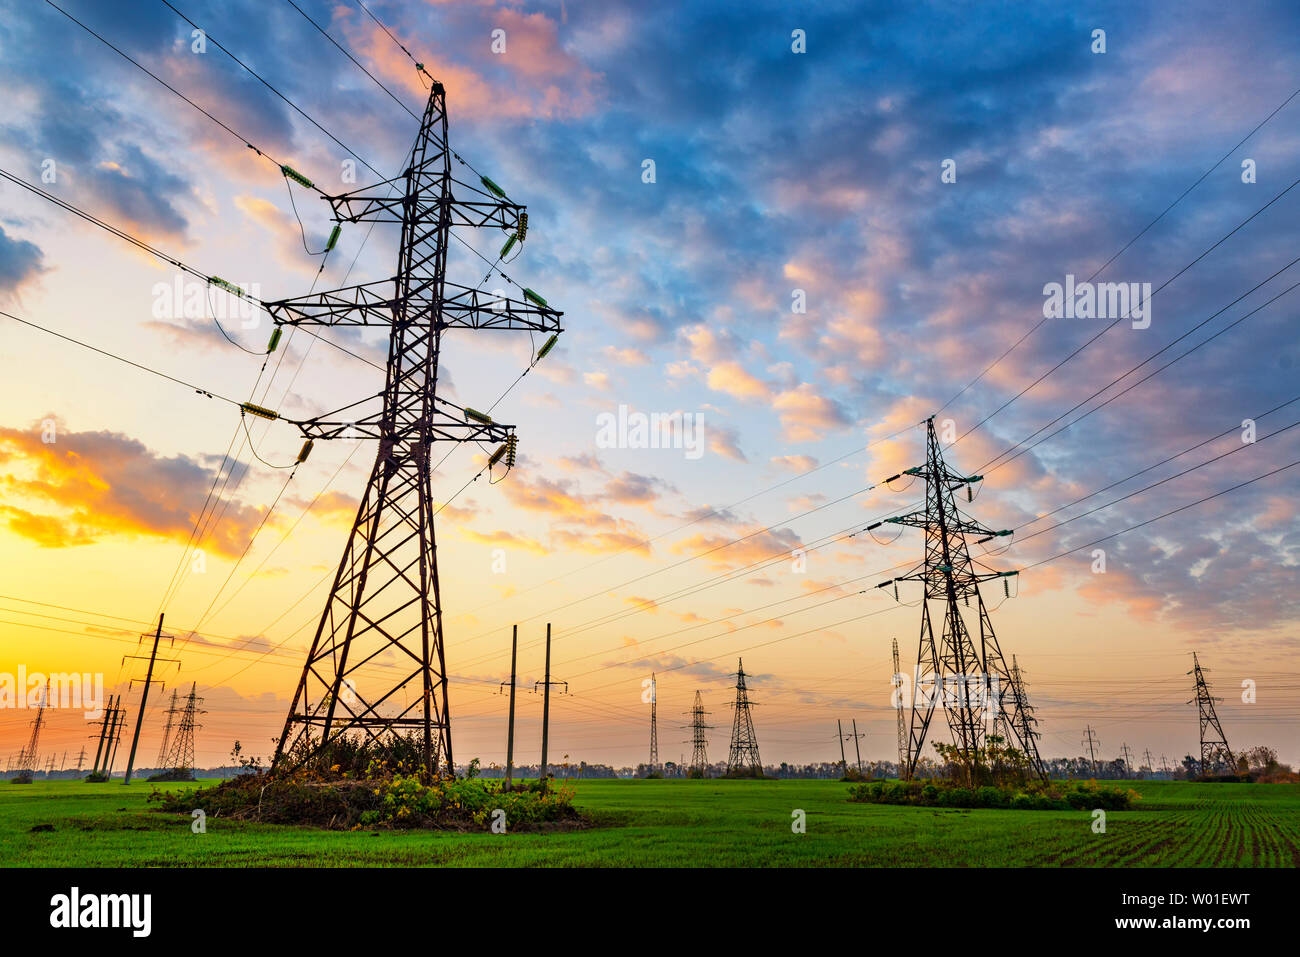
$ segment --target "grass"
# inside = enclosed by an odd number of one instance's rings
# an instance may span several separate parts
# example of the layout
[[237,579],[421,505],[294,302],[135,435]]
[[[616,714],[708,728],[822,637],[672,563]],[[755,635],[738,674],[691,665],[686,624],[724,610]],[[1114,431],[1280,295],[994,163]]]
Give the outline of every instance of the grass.
[[[206,834],[193,835],[188,818],[161,813],[145,801],[154,785],[117,782],[102,784],[60,781],[0,787],[0,866],[692,866],[1082,866],[1095,867],[1240,866],[1295,867],[1300,861],[1300,785],[1199,784],[1176,782],[1129,782],[1144,798],[1135,810],[1108,812],[1106,834],[1093,834],[1091,812],[965,810],[848,803],[848,784],[833,781],[623,780],[575,781],[576,804],[601,825],[581,831],[524,834],[362,831],[336,832],[208,819]],[[807,833],[791,833],[792,809],[806,811]],[[185,790],[195,785],[167,784],[168,790]]]

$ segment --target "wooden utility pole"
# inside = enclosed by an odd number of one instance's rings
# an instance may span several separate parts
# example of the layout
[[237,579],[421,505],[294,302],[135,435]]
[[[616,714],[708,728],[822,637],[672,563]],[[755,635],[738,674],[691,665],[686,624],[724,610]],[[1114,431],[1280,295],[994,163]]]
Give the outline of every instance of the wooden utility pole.
[[539,777],[543,788],[545,788],[547,772],[547,758],[549,719],[550,668],[551,650],[551,625],[548,621],[546,634],[544,700],[542,738],[540,773]]
[[517,656],[517,632],[518,628],[517,623],[512,630],[512,654],[509,701],[506,783],[506,790],[510,790],[512,785],[514,728],[515,722],[516,678]]
[[[157,628],[153,637],[153,643],[147,672],[142,693],[132,744],[129,752],[128,761],[124,777],[124,785],[129,785],[133,769],[142,724],[145,713],[155,665],[159,643],[162,636],[163,613],[160,613]],[[134,658],[139,656],[127,656]]]
[[[545,665],[545,679],[541,684],[544,690],[544,697],[540,778],[543,788],[546,784],[548,739],[549,727],[549,703],[550,687],[554,684],[564,684],[566,694],[568,690],[568,683],[563,681],[552,681],[550,668],[551,656],[551,624],[547,622]],[[538,683],[535,683],[535,691]]]
[[841,763],[844,773],[847,774],[847,766],[844,747],[844,737],[842,731],[842,722],[837,718],[837,736],[839,740],[841,751]]
[[97,749],[91,774],[99,773],[101,759],[107,757],[103,750],[107,738],[110,721],[115,713],[115,699],[110,694],[108,702],[108,707],[105,711],[100,731]]
[[857,762],[857,766],[860,774],[862,770],[862,765],[860,753],[860,743],[859,745],[861,735],[856,731],[856,719],[853,719],[852,723],[853,729],[853,735],[855,742],[855,751]]

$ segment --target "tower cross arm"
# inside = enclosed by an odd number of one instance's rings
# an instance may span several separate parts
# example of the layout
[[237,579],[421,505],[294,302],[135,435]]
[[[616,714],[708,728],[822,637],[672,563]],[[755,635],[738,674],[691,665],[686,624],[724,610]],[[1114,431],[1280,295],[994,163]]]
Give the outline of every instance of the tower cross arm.
[[504,298],[477,288],[446,282],[442,307],[443,326],[451,328],[525,330],[540,333],[558,333],[563,331],[560,321],[562,313],[549,307],[539,296],[525,294],[525,300]]
[[391,278],[265,303],[265,307],[276,325],[306,325],[334,326],[338,325],[369,326],[391,325],[393,320],[394,300],[394,284]]
[[[413,221],[435,223],[439,218],[440,203],[434,201],[418,203],[413,210],[408,209],[409,200],[406,194],[405,174],[352,192],[323,197],[330,203],[335,221],[342,223],[377,222],[402,224],[409,215]],[[482,188],[452,179],[460,198],[450,196],[446,207],[450,225],[483,228],[487,227],[516,232],[526,232],[526,207]]]
[[[290,420],[300,431],[304,437],[315,440],[346,439],[380,439],[390,435],[396,440],[401,441],[403,429],[386,424],[381,411],[353,420],[338,418],[335,413],[304,420]],[[457,414],[455,410],[438,409],[431,414],[427,423],[428,437],[433,441],[505,443],[514,433],[515,426],[496,422],[479,422]],[[412,440],[417,437],[420,424],[413,421],[409,426]]]

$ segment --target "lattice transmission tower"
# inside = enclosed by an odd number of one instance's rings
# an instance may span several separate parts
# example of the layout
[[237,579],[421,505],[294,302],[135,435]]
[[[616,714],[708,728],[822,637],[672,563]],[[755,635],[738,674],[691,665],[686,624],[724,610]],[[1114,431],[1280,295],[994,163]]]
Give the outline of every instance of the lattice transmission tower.
[[[887,523],[920,528],[925,532],[924,561],[912,571],[876,586],[883,588],[907,580],[923,583],[922,613],[904,780],[914,775],[937,703],[943,704],[958,760],[970,774],[994,721],[1011,730],[1011,737],[1037,774],[1046,781],[1048,775],[1038,752],[1032,716],[1005,660],[979,587],[982,582],[1001,578],[1008,593],[1007,579],[1018,572],[999,572],[980,567],[970,556],[967,538],[975,538],[974,545],[1011,534],[1010,530],[996,531],[958,512],[954,492],[970,488],[983,476],[964,476],[946,466],[932,417],[926,420],[927,450],[925,464],[908,469],[887,481],[909,474],[926,482],[925,509],[872,524],[868,531]],[[934,618],[940,619],[937,636]]]
[[893,682],[897,724],[896,732],[897,740],[897,765],[900,778],[905,776],[908,763],[908,740],[904,698],[900,690],[906,686],[906,677],[901,671],[900,655],[898,642],[895,637],[892,641],[892,655],[894,674]]
[[166,711],[167,718],[163,736],[156,763],[159,768],[166,768],[166,763],[169,753],[169,749],[175,716],[181,712],[177,705],[177,690],[173,688],[169,706]]
[[1194,668],[1186,674],[1195,676],[1195,697],[1189,703],[1194,702],[1198,705],[1200,753],[1200,775],[1205,776],[1214,771],[1231,771],[1235,766],[1235,759],[1226,739],[1215,708],[1215,702],[1223,700],[1212,696],[1195,651],[1193,655]]
[[701,691],[697,690],[695,694],[694,704],[690,712],[686,712],[692,716],[691,724],[693,749],[690,768],[702,776],[707,773],[708,766],[706,731],[714,727],[704,722],[704,716],[712,713],[705,710],[702,701]]
[[733,706],[734,710],[733,725],[727,765],[727,773],[745,772],[758,776],[762,776],[762,765],[755,733],[751,710],[752,702],[749,701],[743,668],[743,660],[739,660],[737,673],[736,696]]
[[652,672],[650,687],[650,737],[649,768],[651,772],[657,771],[659,767],[659,757],[657,731],[657,689],[655,676]]
[[448,329],[498,329],[553,334],[536,358],[553,346],[561,315],[529,288],[520,302],[446,280],[447,253],[453,227],[493,228],[510,235],[501,255],[526,237],[527,213],[485,176],[475,186],[453,178],[448,137],[444,87],[434,80],[407,168],[393,179],[329,199],[337,223],[396,223],[402,232],[394,277],[266,305],[278,325],[371,326],[390,330],[384,391],[299,425],[307,439],[365,438],[378,440],[378,452],[278,742],[273,767],[303,764],[340,737],[355,733],[368,742],[411,733],[422,739],[423,765],[430,776],[443,767],[454,774],[441,598],[436,555],[431,457],[435,443],[501,442],[488,464],[514,465],[514,429],[484,414],[452,403],[436,394],[442,334]]
[[163,763],[164,769],[174,771],[193,770],[195,765],[195,752],[194,731],[202,725],[196,723],[196,716],[207,712],[197,707],[204,699],[196,695],[196,683],[192,683],[191,691],[186,698],[169,751]]
[[44,712],[48,702],[49,686],[47,681],[44,694],[38,705],[37,713],[32,722],[32,729],[27,743],[17,757],[16,770],[21,771],[34,771],[39,770],[37,765],[39,741],[45,718]]

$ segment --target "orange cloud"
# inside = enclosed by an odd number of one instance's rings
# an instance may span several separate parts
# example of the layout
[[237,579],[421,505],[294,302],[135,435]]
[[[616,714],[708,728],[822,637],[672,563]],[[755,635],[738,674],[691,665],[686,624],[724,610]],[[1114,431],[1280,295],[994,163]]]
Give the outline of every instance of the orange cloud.
[[[197,517],[196,508],[203,502],[213,482],[213,471],[185,456],[166,458],[156,455],[138,441],[117,432],[69,432],[60,421],[51,416],[46,427],[38,423],[29,431],[0,427],[0,465],[5,473],[0,483],[10,501],[4,509],[10,531],[48,548],[90,544],[105,537],[128,535],[188,541]],[[230,503],[198,547],[228,556],[238,556],[263,513],[251,507]],[[17,499],[46,509],[36,513],[12,502]]]

